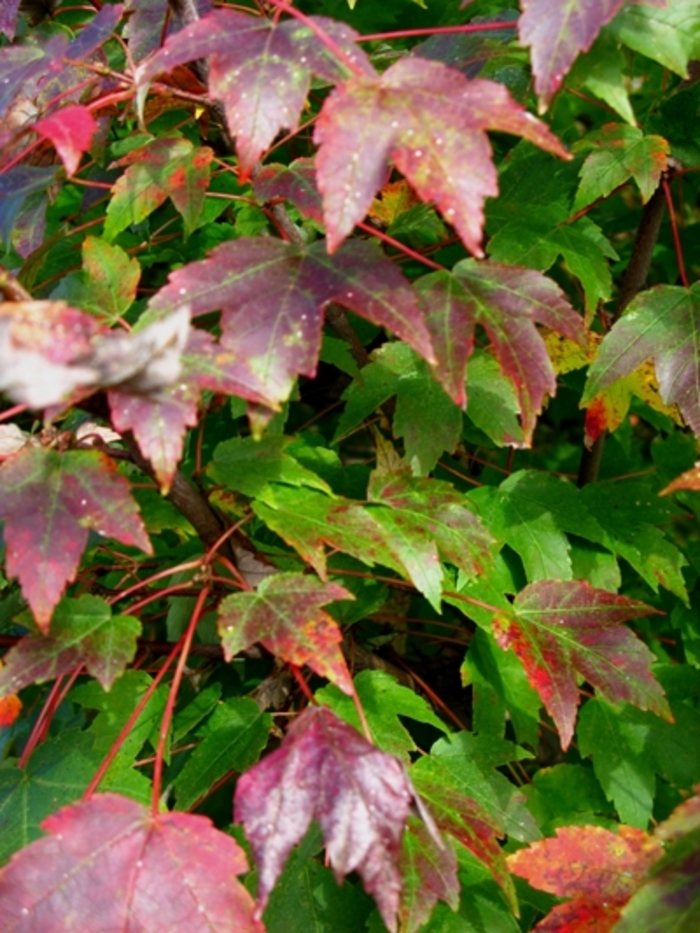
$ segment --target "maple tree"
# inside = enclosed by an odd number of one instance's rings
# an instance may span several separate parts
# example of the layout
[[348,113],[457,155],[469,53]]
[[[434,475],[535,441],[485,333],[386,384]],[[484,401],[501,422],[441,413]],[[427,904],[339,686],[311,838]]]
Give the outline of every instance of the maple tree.
[[700,628],[698,624],[700,376],[699,317],[700,15],[696,0],[395,0],[389,5],[360,0],[131,0],[80,4],[0,0],[0,735],[0,926],[6,931],[98,930],[344,931],[695,931],[700,921]]

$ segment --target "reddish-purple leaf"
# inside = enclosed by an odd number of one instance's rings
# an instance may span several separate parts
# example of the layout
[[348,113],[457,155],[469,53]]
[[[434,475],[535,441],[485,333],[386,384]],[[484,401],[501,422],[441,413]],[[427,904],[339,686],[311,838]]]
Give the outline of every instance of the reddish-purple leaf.
[[245,238],[220,245],[204,260],[189,264],[171,274],[169,282],[149,303],[149,307],[160,314],[187,302],[194,317],[217,310],[222,310],[221,349],[231,355],[230,364],[224,367],[232,391],[244,398],[276,409],[289,395],[297,374],[314,376],[320,347],[323,309],[331,300],[394,332],[431,362],[433,349],[415,293],[396,266],[386,259],[377,244],[358,240],[343,247],[331,261],[320,242],[304,250],[272,238]]
[[142,454],[151,464],[163,494],[168,492],[178,463],[182,455],[184,438],[187,428],[197,424],[197,406],[199,391],[186,382],[151,395],[138,395],[118,390],[109,390],[108,397],[113,425],[118,432],[132,431]]
[[53,37],[42,47],[37,45],[7,46],[0,49],[0,112],[6,112],[9,106],[18,94],[22,92],[27,93],[27,89],[33,87],[36,79],[49,73],[55,68],[65,54],[68,46],[67,37],[62,34]]
[[21,0],[3,0],[0,4],[0,31],[11,41],[14,37],[19,9]]
[[131,224],[139,223],[169,198],[182,217],[186,233],[190,233],[195,227],[201,213],[210,176],[210,164],[214,153],[209,147],[194,147],[190,141],[182,137],[161,137],[131,152],[114,165],[127,168],[114,185],[112,198],[108,206],[104,232],[105,239],[110,240]]
[[5,665],[0,670],[0,694],[16,692],[28,685],[54,679],[73,670],[82,663],[88,671],[107,690],[133,659],[136,649],[136,639],[142,629],[138,620],[131,616],[113,615],[108,604],[99,597],[86,594],[79,598],[62,600],[54,612],[49,636],[28,634],[4,656]]
[[230,836],[213,828],[209,818],[182,813],[152,813],[134,801],[109,793],[65,807],[41,823],[50,835],[35,841],[16,854],[0,874],[0,928],[7,933],[62,933],[79,928],[85,931],[140,931],[144,933],[172,933],[176,930],[198,933],[235,930],[239,933],[264,933],[263,927],[254,917],[255,903],[236,876],[249,870],[244,852]]
[[582,403],[589,401],[603,389],[630,373],[648,359],[653,358],[662,400],[666,405],[677,404],[683,416],[695,434],[700,436],[700,351],[694,336],[700,328],[700,283],[695,283],[690,289],[674,286],[658,286],[638,295],[604,338],[597,356],[590,369]]
[[289,201],[306,217],[312,218],[320,224],[324,223],[321,196],[316,184],[315,160],[308,158],[301,158],[294,161],[288,166],[276,164],[268,164],[259,171],[253,181],[253,189],[259,201],[264,202],[279,198]]
[[62,453],[57,450],[27,446],[0,466],[0,518],[5,521],[4,535],[7,548],[6,569],[9,577],[18,577],[24,594],[41,629],[46,631],[54,608],[66,586],[75,576],[90,530],[150,553],[152,549],[127,481],[117,473],[113,461],[100,452],[75,450]]
[[610,21],[623,5],[626,0],[589,0],[585,3],[574,0],[521,0],[522,13],[518,24],[520,40],[523,45],[531,47],[532,68],[535,76],[535,89],[540,101],[540,108],[543,112],[579,53],[589,49],[603,25]]
[[332,601],[355,598],[343,587],[334,583],[324,583],[313,577],[295,573],[280,573],[271,576],[261,582],[256,592],[233,594],[224,599],[218,609],[219,620],[218,624],[226,659],[230,659],[241,651],[258,642],[275,655],[298,666],[308,665],[318,674],[329,679],[348,695],[353,695],[352,680],[340,647],[343,636],[338,624],[321,607]]
[[624,826],[616,833],[599,826],[564,826],[556,829],[556,837],[537,841],[507,857],[512,873],[528,880],[532,886],[561,897],[572,898],[569,902],[555,907],[546,918],[537,925],[537,930],[544,933],[612,933],[620,916],[620,909],[628,900],[648,870],[663,855],[659,842],[642,830]]
[[64,165],[69,177],[77,171],[83,153],[88,151],[98,127],[93,115],[85,106],[71,104],[38,121],[33,126],[34,130],[53,144]]
[[494,618],[496,640],[503,649],[513,648],[523,665],[530,683],[540,696],[557,727],[563,749],[568,748],[573,734],[579,698],[577,675],[581,674],[604,698],[613,703],[624,701],[669,719],[671,715],[663,690],[649,670],[655,657],[623,622],[658,612],[646,604],[593,587],[585,581],[559,581],[543,580],[528,585],[515,599],[511,612],[500,614]]
[[449,843],[439,844],[424,822],[410,815],[404,835],[399,866],[403,882],[399,907],[399,916],[402,931],[414,933],[428,920],[437,900],[443,900],[455,911],[459,903],[460,884],[457,875],[457,859],[454,851]]
[[318,187],[322,191],[329,250],[333,252],[365,216],[378,189],[383,185],[390,158],[424,200],[433,200],[448,222],[452,223],[469,250],[477,256],[482,255],[481,244],[485,197],[498,194],[497,175],[486,130],[498,130],[519,135],[564,158],[567,152],[546,126],[516,104],[504,86],[487,80],[469,81],[460,73],[440,63],[418,58],[403,58],[374,80],[367,77],[352,80],[337,88],[325,102],[315,128],[315,141],[321,146],[316,159]]
[[[219,8],[167,39],[165,46],[138,68],[139,101],[143,102],[149,84],[158,74],[190,61],[207,58],[209,65],[209,92],[213,98],[222,101],[231,135],[235,136],[241,176],[247,176],[257,160],[282,128],[295,130],[309,91],[311,75],[315,74],[331,82],[342,80],[347,76],[347,68],[308,27],[293,19],[277,24],[266,18]],[[355,43],[356,33],[346,25],[323,17],[313,17],[313,21],[349,61],[370,76],[375,72],[365,54]]]
[[422,295],[428,324],[438,360],[437,375],[446,391],[457,404],[465,405],[467,398],[465,387],[466,364],[473,350],[475,325],[482,324],[490,339],[502,372],[511,382],[518,398],[526,443],[530,443],[536,420],[546,396],[556,392],[556,378],[545,343],[535,325],[539,322],[586,347],[585,331],[581,317],[575,312],[559,287],[550,279],[536,271],[488,261],[463,260],[456,265],[452,273],[443,272],[433,273],[420,280],[418,288]]
[[281,746],[243,775],[238,781],[235,797],[235,820],[243,823],[259,869],[259,904],[263,909],[293,846],[302,840],[313,820],[318,823],[323,834],[330,863],[338,879],[352,871],[358,872],[368,893],[375,897],[382,917],[390,930],[394,930],[401,886],[399,863],[402,835],[413,794],[403,768],[397,760],[371,745],[352,727],[341,721],[326,707],[308,707],[291,726]]

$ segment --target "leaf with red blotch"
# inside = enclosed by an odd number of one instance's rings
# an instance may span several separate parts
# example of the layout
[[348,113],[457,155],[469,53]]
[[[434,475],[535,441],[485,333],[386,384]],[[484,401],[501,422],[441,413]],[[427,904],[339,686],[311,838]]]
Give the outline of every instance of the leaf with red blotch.
[[220,349],[233,357],[230,365],[225,368],[233,392],[248,400],[276,408],[288,397],[297,374],[314,377],[320,348],[324,306],[333,301],[396,334],[430,362],[434,359],[430,339],[415,292],[394,264],[386,259],[377,243],[357,240],[344,246],[331,260],[320,241],[304,249],[274,239],[257,237],[226,242],[212,251],[206,259],[189,264],[172,273],[168,284],[151,299],[148,307],[159,316],[186,302],[194,317],[217,310],[222,310]]
[[64,598],[54,610],[49,636],[30,634],[23,637],[5,656],[5,665],[0,670],[0,695],[18,691],[31,684],[50,680],[72,671],[80,664],[84,664],[89,674],[97,679],[105,690],[109,690],[114,681],[132,660],[136,651],[136,640],[141,631],[140,622],[131,615],[113,615],[110,606],[102,599],[96,596],[85,594],[76,599]]
[[[209,94],[223,103],[230,134],[236,137],[236,147],[242,179],[249,175],[255,163],[281,129],[295,130],[310,89],[312,74],[334,83],[347,77],[348,67],[308,26],[292,18],[276,25],[270,19],[219,8],[168,38],[163,47],[137,69],[138,105],[142,106],[149,85],[156,76],[184,63],[204,59],[209,62]],[[323,17],[310,17],[311,22],[328,37],[328,45],[335,46],[348,63],[370,76],[376,74],[364,52],[355,43],[357,33],[346,25]]]
[[190,933],[209,933],[213,930],[235,930],[241,933],[264,933],[264,927],[255,918],[255,903],[236,876],[249,870],[245,854],[232,837],[215,829],[207,817],[173,812],[154,814],[134,801],[108,792],[66,807],[46,819],[41,825],[50,835],[36,840],[14,855],[0,874],[0,928],[8,933],[27,933],[40,929],[44,933],[64,933],[79,921],[82,930],[146,930],[150,933],[169,933],[185,928]]
[[453,848],[446,841],[440,846],[425,823],[413,816],[409,816],[403,840],[399,866],[403,882],[398,912],[402,931],[414,933],[427,921],[438,899],[446,902],[454,910],[458,908],[460,887],[457,875],[457,859]]
[[[17,719],[22,707],[22,703],[14,693],[0,698],[0,729],[11,726]],[[0,665],[0,677],[3,669]]]
[[537,417],[546,396],[556,392],[556,377],[544,340],[535,326],[539,322],[587,347],[583,320],[573,309],[559,287],[550,279],[536,271],[493,262],[468,259],[457,263],[452,272],[431,273],[418,281],[417,288],[421,294],[438,362],[436,374],[445,390],[457,404],[465,405],[467,401],[465,386],[466,365],[473,349],[475,325],[480,324],[487,331],[502,372],[512,384],[519,402],[525,442],[530,444]]
[[112,166],[126,168],[113,187],[113,195],[108,206],[103,236],[108,241],[132,224],[140,223],[169,198],[182,217],[186,235],[194,230],[201,214],[210,177],[210,164],[214,153],[209,147],[195,147],[189,140],[182,137],[161,137],[132,151]]
[[661,857],[663,851],[659,842],[642,830],[624,826],[616,833],[599,826],[567,826],[556,829],[556,837],[535,842],[508,857],[508,864],[513,873],[526,879],[534,887],[571,900],[555,907],[536,929],[542,933],[590,933],[611,933],[620,917],[620,910],[629,899],[650,867]]
[[98,127],[96,121],[86,106],[71,104],[41,119],[31,128],[52,143],[61,159],[68,175],[73,175],[78,169],[82,155],[88,150]]
[[9,577],[17,577],[39,627],[47,631],[52,612],[67,585],[75,576],[90,530],[151,554],[152,549],[127,481],[117,473],[113,461],[99,451],[72,450],[64,451],[26,446],[0,466],[0,518],[5,521],[6,569]]
[[502,85],[486,80],[470,81],[459,72],[438,62],[415,57],[401,59],[376,78],[361,77],[337,87],[326,100],[315,126],[314,139],[320,146],[316,159],[318,187],[322,191],[329,251],[333,252],[367,214],[375,194],[385,181],[389,157],[423,200],[433,200],[447,221],[453,225],[469,250],[480,257],[485,197],[498,195],[497,175],[486,130],[496,130],[519,135],[562,157],[568,157],[564,148],[548,128],[517,104]]
[[313,577],[297,573],[279,573],[264,579],[255,592],[241,592],[226,597],[218,608],[218,625],[226,660],[230,659],[241,651],[258,642],[279,658],[298,666],[308,665],[320,676],[328,678],[346,694],[353,695],[352,680],[340,647],[343,635],[336,622],[321,607],[329,602],[355,598],[343,587],[334,583],[324,583]]
[[646,604],[593,587],[585,581],[565,581],[543,580],[528,585],[515,599],[511,611],[494,616],[495,637],[503,650],[512,647],[525,669],[530,684],[538,693],[557,727],[564,751],[569,746],[573,733],[579,699],[577,675],[581,675],[611,703],[624,701],[667,718],[672,718],[663,690],[649,670],[655,656],[622,622],[659,612]]
[[310,218],[323,225],[323,214],[321,196],[316,184],[315,161],[310,158],[299,158],[288,165],[268,164],[259,171],[253,180],[253,189],[259,202],[267,202],[277,198],[281,198],[293,204],[303,216]]
[[394,931],[401,887],[399,863],[402,835],[413,796],[410,784],[399,761],[369,744],[359,733],[324,706],[308,707],[293,723],[280,747],[239,778],[235,794],[235,821],[243,823],[259,869],[259,906],[263,909],[293,846],[302,840],[313,820],[320,826],[325,842],[328,858],[338,880],[352,871],[358,871],[367,892],[374,896],[387,928]]
[[582,402],[583,406],[601,391],[630,373],[647,359],[653,359],[662,399],[665,404],[677,404],[681,413],[695,434],[700,436],[700,355],[695,341],[688,337],[700,330],[700,283],[696,283],[688,289],[677,286],[657,286],[638,295],[628,306],[624,314],[614,325],[602,341],[598,355],[590,368]]
[[506,863],[504,853],[496,838],[504,834],[494,824],[488,813],[475,801],[462,792],[451,773],[436,756],[431,755],[420,759],[411,767],[410,776],[413,784],[441,832],[450,836],[471,852],[491,873],[504,892],[513,911],[517,912],[517,900],[513,882]]
[[607,197],[611,192],[632,177],[637,182],[644,204],[648,201],[658,186],[660,179],[668,164],[669,144],[664,138],[656,135],[644,135],[639,128],[622,123],[611,123],[586,136],[573,147],[575,152],[589,152],[580,172],[581,181],[571,210],[575,212],[601,198]]

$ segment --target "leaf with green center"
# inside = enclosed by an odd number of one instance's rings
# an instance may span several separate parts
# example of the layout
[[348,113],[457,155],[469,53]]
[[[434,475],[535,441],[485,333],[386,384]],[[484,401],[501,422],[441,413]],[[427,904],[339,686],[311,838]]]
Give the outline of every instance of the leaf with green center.
[[138,259],[130,256],[118,246],[109,244],[100,238],[92,236],[86,236],[82,248],[83,279],[80,305],[93,312],[102,323],[113,324],[128,310],[135,299],[141,271]]
[[330,488],[318,475],[305,467],[285,450],[292,442],[292,438],[280,436],[266,436],[258,441],[251,437],[232,438],[217,445],[212,461],[207,471],[215,482],[222,483],[229,489],[241,492],[250,497],[257,496],[267,483],[275,482],[297,487],[306,486],[330,493]]
[[85,594],[77,599],[63,599],[54,612],[49,636],[27,635],[5,655],[4,665],[0,670],[0,695],[16,692],[34,682],[40,683],[71,672],[80,664],[84,664],[88,672],[107,690],[133,659],[136,651],[136,639],[141,631],[141,625],[134,616],[120,615],[113,616],[110,606],[101,598]]
[[186,235],[194,230],[202,210],[210,175],[210,164],[214,154],[209,147],[196,148],[187,138],[175,137],[162,137],[134,150],[114,165],[127,168],[114,185],[112,198],[108,206],[103,236],[108,242],[131,224],[140,223],[169,198],[182,217]]
[[255,763],[268,742],[272,721],[271,714],[261,712],[257,703],[247,698],[235,697],[218,704],[203,728],[198,731],[198,736],[204,740],[196,748],[175,780],[178,809],[188,810],[230,771],[244,772]]
[[[461,732],[437,741],[431,748],[431,759],[436,759],[436,767],[443,775],[438,779],[476,802],[487,815],[486,821],[499,832],[503,832],[522,842],[538,839],[541,835],[531,815],[527,809],[523,795],[496,769],[510,762],[533,757],[531,753],[503,739]],[[420,765],[419,771],[425,768],[431,773],[432,765]]]
[[458,866],[454,851],[449,844],[439,845],[424,822],[413,816],[409,816],[403,838],[399,866],[402,878],[402,888],[398,911],[402,932],[415,933],[430,917],[433,909],[439,899],[445,902],[454,910],[458,908],[460,887],[456,872]]
[[[85,928],[124,930],[131,926],[159,933],[170,933],[185,919],[190,933],[202,933],[216,929],[235,929],[244,933],[262,933],[262,926],[255,918],[255,903],[236,876],[249,870],[244,852],[231,837],[213,827],[209,818],[182,813],[150,813],[146,807],[115,794],[101,794],[56,812],[41,824],[49,835],[30,844],[13,858],[0,874],[0,927],[14,933],[28,933],[39,925],[45,933],[59,933],[70,928],[78,915]],[[40,886],[33,880],[42,877]]]
[[573,734],[579,698],[577,675],[581,675],[611,702],[625,701],[668,718],[671,714],[661,686],[651,675],[650,666],[654,656],[623,622],[658,612],[650,606],[591,586],[585,581],[542,581],[529,584],[516,598],[511,612],[501,613],[494,618],[495,635],[500,647],[513,649],[523,664],[531,684],[538,693],[557,726],[563,750],[568,748]]
[[247,400],[276,409],[288,397],[297,374],[314,377],[320,348],[324,306],[333,301],[376,324],[389,329],[430,362],[434,359],[430,339],[415,293],[396,266],[385,258],[377,244],[358,240],[346,245],[331,259],[320,241],[304,249],[270,238],[244,238],[219,245],[205,260],[194,262],[172,273],[168,284],[149,302],[149,308],[157,317],[187,302],[194,317],[221,309],[222,313],[221,349],[233,357],[226,369],[230,390]]
[[82,155],[89,149],[98,126],[90,110],[82,105],[70,104],[40,120],[32,126],[33,130],[51,142],[60,157],[69,176],[74,174],[78,169]]
[[219,606],[219,628],[225,655],[227,660],[258,641],[275,655],[298,666],[309,665],[317,674],[330,680],[346,693],[352,694],[352,683],[340,646],[342,634],[334,619],[320,608],[331,601],[355,598],[343,587],[334,583],[324,583],[312,577],[301,574],[281,573],[263,579],[255,593],[239,593],[226,597]]
[[150,84],[156,76],[187,62],[206,59],[209,67],[209,94],[223,104],[230,133],[236,137],[236,148],[242,177],[247,177],[258,159],[281,129],[295,130],[310,89],[312,74],[334,83],[347,77],[347,65],[328,46],[335,46],[351,65],[370,76],[375,73],[367,57],[355,43],[356,33],[347,26],[324,17],[314,17],[310,20],[327,38],[325,43],[309,26],[292,19],[277,24],[267,18],[226,9],[219,9],[209,13],[168,38],[162,48],[138,67],[136,77],[141,109]]
[[9,577],[18,577],[24,594],[40,628],[46,632],[54,608],[61,596],[67,583],[74,579],[90,530],[151,554],[152,548],[126,480],[118,474],[112,460],[98,451],[59,451],[26,446],[0,467],[0,518],[5,521],[4,534],[7,547],[6,570]]
[[445,389],[457,404],[467,404],[465,388],[466,366],[473,348],[475,326],[480,323],[488,335],[501,370],[511,383],[518,399],[525,441],[530,443],[536,420],[546,396],[556,393],[556,378],[545,344],[535,325],[541,323],[585,346],[584,324],[555,283],[534,270],[514,268],[489,261],[463,260],[456,265],[452,273],[440,272],[430,274],[419,281],[418,285],[426,310],[426,318],[438,360],[437,373]]
[[620,826],[619,834],[598,826],[569,826],[556,829],[556,838],[543,839],[507,857],[512,873],[528,880],[532,886],[571,900],[554,908],[536,928],[546,933],[565,930],[569,933],[583,933],[593,929],[598,933],[612,933],[620,916],[620,911],[648,870],[662,856],[662,848],[658,842],[641,830]]
[[[389,157],[423,200],[433,200],[447,221],[453,224],[468,249],[477,256],[482,255],[481,245],[485,198],[498,194],[497,175],[486,130],[495,130],[519,135],[565,159],[566,151],[549,129],[517,104],[502,85],[486,80],[470,81],[459,72],[438,62],[415,57],[400,59],[377,78],[358,77],[336,88],[325,102],[315,126],[314,139],[320,147],[316,160],[318,186],[322,194],[329,249],[332,253],[367,214],[377,191],[383,186]],[[469,164],[469,172],[463,172],[464,163]]]
[[[412,690],[396,682],[393,676],[381,670],[364,670],[354,678],[355,689],[374,743],[384,751],[409,763],[410,753],[418,751],[415,742],[399,717],[430,725],[445,734],[448,730],[445,725],[435,714],[426,701]],[[338,716],[362,733],[363,727],[354,701],[331,684],[315,692],[316,699],[331,708]]]
[[572,208],[575,212],[600,198],[604,198],[630,178],[634,179],[640,190],[643,202],[647,202],[658,186],[662,175],[666,168],[670,145],[661,136],[645,135],[638,128],[624,124],[612,123],[585,137],[574,147],[576,152],[590,152],[581,169],[581,182]]
[[623,316],[615,323],[602,342],[597,356],[590,368],[582,403],[587,402],[608,386],[630,373],[648,359],[653,359],[662,399],[665,404],[677,404],[683,416],[696,435],[700,435],[700,350],[698,346],[697,334],[700,329],[700,284],[696,283],[690,289],[674,286],[658,286],[640,294],[629,304]]
[[497,838],[501,833],[487,812],[474,800],[466,795],[438,756],[426,756],[417,761],[410,771],[411,780],[430,812],[439,830],[444,834],[450,836],[471,852],[483,864],[487,867],[504,892],[512,909],[517,912],[517,900],[513,883],[506,864],[505,857]]
[[325,706],[309,706],[293,723],[280,746],[238,779],[235,795],[235,820],[243,824],[258,866],[258,903],[263,909],[293,846],[302,840],[314,819],[321,827],[329,862],[338,880],[352,871],[358,871],[367,892],[374,896],[385,923],[393,932],[401,887],[399,867],[401,839],[413,794],[401,763],[368,743],[354,728],[341,721]]

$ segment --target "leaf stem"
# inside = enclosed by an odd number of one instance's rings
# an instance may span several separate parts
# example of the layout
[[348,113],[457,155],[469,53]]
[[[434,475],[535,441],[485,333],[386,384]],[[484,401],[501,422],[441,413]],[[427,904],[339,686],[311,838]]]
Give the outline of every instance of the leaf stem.
[[162,782],[162,776],[165,747],[184,670],[195,631],[200,620],[205,604],[210,592],[210,587],[204,587],[198,595],[187,629],[182,638],[182,647],[169,692],[168,698],[161,722],[159,736],[154,765],[151,804],[151,810],[154,816],[158,813]]
[[684,287],[689,288],[689,283],[686,272],[681,242],[669,183],[667,179],[663,178],[662,185],[669,216],[677,259],[679,276]]
[[357,41],[363,42],[389,40],[395,39],[446,34],[466,34],[509,29],[513,30],[517,28],[516,23],[497,23],[478,23],[428,28],[419,28],[364,35],[360,36]]

